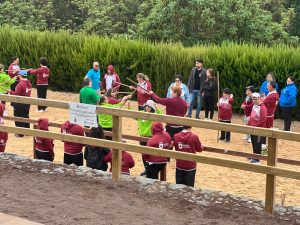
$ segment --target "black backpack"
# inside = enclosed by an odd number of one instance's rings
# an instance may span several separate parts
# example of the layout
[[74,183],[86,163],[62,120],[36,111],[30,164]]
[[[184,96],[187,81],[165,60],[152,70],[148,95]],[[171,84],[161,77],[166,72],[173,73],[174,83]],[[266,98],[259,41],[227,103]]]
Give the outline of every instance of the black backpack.
[[86,161],[86,166],[91,168],[100,170],[107,171],[108,166],[106,162],[104,160],[105,155],[110,151],[110,149],[102,147],[92,147],[87,145],[85,148],[84,157]]

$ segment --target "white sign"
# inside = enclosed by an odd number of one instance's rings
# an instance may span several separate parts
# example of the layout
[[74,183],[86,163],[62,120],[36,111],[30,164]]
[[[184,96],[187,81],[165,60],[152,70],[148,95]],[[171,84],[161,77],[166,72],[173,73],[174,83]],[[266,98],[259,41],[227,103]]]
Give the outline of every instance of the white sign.
[[73,102],[69,103],[70,122],[76,124],[78,124],[84,126],[92,127],[96,127],[98,126],[97,121],[96,109],[96,105],[92,105],[79,103],[78,103]]

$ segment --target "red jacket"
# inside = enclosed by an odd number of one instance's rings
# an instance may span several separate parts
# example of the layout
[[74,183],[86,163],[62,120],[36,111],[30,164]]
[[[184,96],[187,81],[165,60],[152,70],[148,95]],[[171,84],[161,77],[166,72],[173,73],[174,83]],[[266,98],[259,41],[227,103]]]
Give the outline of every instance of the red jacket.
[[117,90],[119,90],[121,85],[118,83],[121,83],[120,77],[115,73],[114,68],[112,65],[109,65],[107,69],[112,73],[112,75],[108,74],[105,74],[101,83],[102,89],[107,91],[110,88],[107,86],[108,78],[111,78],[111,85],[110,85],[112,89]]
[[50,73],[50,71],[48,67],[46,66],[42,66],[39,68],[34,70],[32,69],[31,69],[27,71],[31,74],[33,74],[37,75],[37,85],[48,85],[48,80]]
[[248,123],[249,126],[260,127],[265,127],[266,120],[267,114],[267,110],[265,105],[262,102],[258,105],[254,105],[252,109],[252,110]]
[[279,94],[275,91],[273,92],[269,92],[269,93],[265,98],[263,101],[267,109],[267,115],[265,127],[268,128],[269,128],[273,127],[274,115],[274,114],[276,110],[277,104],[279,100]]
[[137,88],[137,92],[138,106],[144,106],[144,105],[147,101],[148,100],[149,100],[151,96],[143,89],[147,89],[145,90],[150,91],[152,90],[152,86],[150,82],[148,81],[144,81],[143,83],[139,84]]
[[219,100],[219,107],[218,105],[219,113],[219,119],[225,121],[231,121],[232,117],[232,106],[234,101],[233,98],[229,98],[221,97]]
[[121,102],[123,100],[121,99],[117,99],[113,97],[108,97],[108,102],[109,100],[108,104],[117,104]]
[[[180,97],[168,98],[161,98],[157,96],[157,95],[153,93],[152,98],[160,104],[166,106],[166,115],[171,115],[175,116],[184,117],[187,110],[187,102]],[[172,125],[176,126],[176,124],[170,124],[168,125]]]
[[[5,150],[6,145],[8,138],[8,133],[6,132],[0,132],[0,152],[4,152]],[[3,114],[5,109],[5,105],[1,103],[0,104],[0,124],[4,124],[3,118]]]
[[11,91],[9,92],[13,95],[20,96],[30,97],[31,95],[32,86],[30,81],[26,79],[22,80],[20,80],[20,81],[16,87],[15,91]]
[[248,117],[250,116],[252,109],[252,108],[254,104],[251,97],[247,98],[249,99],[246,98],[242,104],[243,105],[245,106],[244,111],[245,116]]
[[[54,152],[53,150],[54,146],[53,139],[48,138],[36,137],[35,138],[35,149],[42,152],[50,152],[48,153],[52,156],[54,156]],[[38,121],[38,126],[40,130],[49,131],[48,127],[49,125],[49,120],[46,118],[40,118]]]
[[15,72],[14,74],[14,70],[15,71],[19,71],[20,69],[19,65],[14,65],[12,62],[8,68],[8,75],[12,78],[13,78],[18,74]]
[[[81,136],[84,136],[84,130],[82,126],[75,124],[73,124],[68,121],[66,121],[66,122],[62,124],[61,131],[61,133],[65,134],[69,134]],[[68,142],[64,142],[64,152],[70,154],[74,154],[74,155],[78,154],[82,152],[82,147],[85,145],[78,143]]]
[[[148,140],[147,145],[149,147],[153,147],[161,149],[169,149],[171,145],[172,140],[170,135],[166,132],[164,130],[162,123],[156,122],[154,122],[152,126],[152,131],[153,137]],[[145,154],[143,157],[144,160],[150,163],[167,163],[168,160],[167,157],[165,157],[150,155]]]
[[[174,135],[174,140],[175,150],[183,152],[196,154],[196,152],[200,152],[202,151],[204,147],[201,143],[198,136],[189,131],[183,130],[183,131]],[[196,169],[197,163],[192,161],[178,160],[176,160],[176,168],[184,170],[192,170]]]
[[[122,173],[130,175],[130,168],[133,168],[135,166],[135,162],[133,158],[130,153],[126,152],[127,151],[122,151]],[[111,173],[112,171],[112,151],[111,151],[104,157],[104,161],[111,164],[110,171]]]

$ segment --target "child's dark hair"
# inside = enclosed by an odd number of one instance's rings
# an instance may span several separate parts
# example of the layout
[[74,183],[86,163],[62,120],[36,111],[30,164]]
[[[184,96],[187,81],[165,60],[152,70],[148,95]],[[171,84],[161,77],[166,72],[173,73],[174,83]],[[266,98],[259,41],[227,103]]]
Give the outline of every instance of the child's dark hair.
[[[155,110],[151,107],[147,106],[151,109],[150,113],[155,113]],[[144,110],[146,113],[146,106],[148,105],[145,105]]]
[[183,126],[183,129],[191,129],[193,127],[189,126]]
[[228,89],[230,88],[224,88],[223,91],[223,93],[227,94],[231,94],[230,90]]
[[47,58],[43,57],[41,57],[40,60],[40,64],[43,66],[47,66],[48,65],[48,61]]
[[104,139],[104,133],[103,128],[99,125],[100,126],[91,128],[90,132],[89,137],[101,139]]
[[112,97],[112,88],[108,89],[105,95],[108,97]]
[[11,63],[12,63],[17,59],[19,58],[17,56],[13,56],[12,58],[11,56]]
[[182,75],[178,74],[176,76],[175,74],[175,79],[179,79],[181,82],[183,78]]
[[274,81],[271,81],[269,82],[271,87],[276,88],[276,81],[272,80]]
[[103,97],[102,95],[98,101],[98,105],[99,105],[103,104],[107,97],[103,95]]

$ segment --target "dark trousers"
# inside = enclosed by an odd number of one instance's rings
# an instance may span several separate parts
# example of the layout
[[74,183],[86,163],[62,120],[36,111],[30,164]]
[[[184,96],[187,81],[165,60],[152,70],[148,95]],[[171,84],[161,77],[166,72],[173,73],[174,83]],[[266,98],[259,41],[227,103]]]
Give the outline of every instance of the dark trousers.
[[253,153],[257,154],[261,154],[262,148],[262,138],[261,136],[251,135],[250,134],[253,151]]
[[181,127],[173,127],[169,125],[166,125],[166,132],[169,133],[170,137],[171,135],[172,141],[174,136],[174,135],[182,131],[183,130],[183,126]]
[[266,137],[260,137],[262,138],[262,142],[261,143],[266,145],[266,139],[267,141]]
[[[105,139],[108,140],[112,140],[112,136],[105,136]],[[108,131],[112,131],[112,128],[103,128],[103,130]]]
[[166,164],[167,163],[160,163],[156,164],[151,164],[147,166],[146,171],[146,177],[149,178],[154,179],[158,179],[158,175],[159,173],[160,172],[165,168]]
[[72,155],[67,153],[64,153],[64,164],[71,165],[69,164],[74,164],[78,166],[83,166],[83,154],[81,153],[76,155]]
[[283,119],[284,121],[284,131],[290,131],[291,124],[292,120],[292,112],[294,108],[295,107],[281,107]]
[[209,115],[209,111],[210,113],[210,117],[209,117],[211,119],[213,119],[214,111],[215,101],[215,97],[213,96],[204,96],[204,100],[205,114],[205,118],[208,118],[208,117]]
[[15,89],[17,85],[19,82],[19,80],[16,80],[13,84],[12,83],[10,87],[12,91],[15,91]]
[[[29,118],[29,113],[30,105],[26,104],[16,103],[13,104],[14,110],[14,117],[18,117]],[[19,122],[15,122],[15,126],[18,127],[30,128],[30,123]],[[19,136],[23,136],[25,135],[21,135]]]
[[[48,85],[37,85],[37,97],[39,98],[46,99],[47,97],[47,93]],[[38,110],[43,110],[47,109],[47,106],[38,106]]]
[[[142,160],[145,170],[149,164],[149,163],[145,161],[143,155],[142,156]],[[147,142],[146,142],[141,141],[139,142],[141,146],[147,146]]]
[[49,152],[43,152],[36,150],[35,151],[35,152],[37,159],[41,159],[53,162],[54,158],[54,157],[49,154]]
[[176,184],[183,184],[189,186],[194,187],[195,179],[196,169],[188,171],[184,170],[183,170],[176,168]]
[[[221,135],[220,140],[223,140],[230,141],[231,136],[231,132],[223,131],[221,131]],[[231,121],[226,121],[220,120],[220,122],[225,123],[231,123]]]

